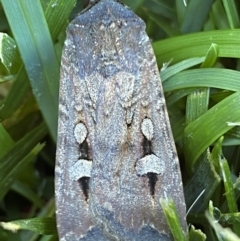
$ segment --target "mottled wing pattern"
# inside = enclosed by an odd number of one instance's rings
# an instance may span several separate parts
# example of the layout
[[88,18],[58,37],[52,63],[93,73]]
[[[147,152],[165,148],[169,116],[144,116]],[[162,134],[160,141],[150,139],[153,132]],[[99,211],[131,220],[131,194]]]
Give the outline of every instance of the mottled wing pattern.
[[160,240],[165,241],[172,240],[170,232],[161,208],[159,202],[160,197],[172,197],[182,219],[182,225],[185,230],[185,207],[178,160],[172,135],[155,57],[149,40],[145,32],[145,25],[142,20],[120,3],[110,0],[101,0],[91,8],[77,17],[68,28],[62,60],[60,96],[58,141],[56,173],[56,196],[58,227],[61,239],[66,241],[85,240]]
[[[91,168],[92,159],[91,152],[87,147],[91,147],[87,136],[89,133],[85,125],[86,121],[86,117],[83,110],[83,84],[85,76],[80,76],[79,67],[84,61],[84,55],[80,60],[76,47],[76,42],[78,38],[84,38],[84,32],[74,33],[75,22],[69,26],[67,33],[64,50],[62,55],[59,105],[58,136],[55,177],[55,185],[57,216],[57,223],[59,235],[61,241],[97,241],[106,241],[110,239],[104,237],[101,230],[94,225],[91,219],[87,199],[88,192],[89,172]],[[81,169],[81,161],[83,158],[83,164]],[[84,48],[85,43],[79,48]]]

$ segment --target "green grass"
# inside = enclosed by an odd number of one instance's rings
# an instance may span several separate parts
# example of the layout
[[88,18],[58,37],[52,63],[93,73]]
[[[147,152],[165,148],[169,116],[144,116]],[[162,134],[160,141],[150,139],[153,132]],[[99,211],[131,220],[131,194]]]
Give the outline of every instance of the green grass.
[[[161,75],[173,132],[181,165],[187,209],[191,207],[187,217],[189,224],[189,240],[206,240],[210,241],[231,240],[240,240],[240,214],[238,210],[240,188],[240,147],[240,40],[239,1],[229,0],[189,0],[186,8],[182,0],[140,0],[130,1],[123,1],[146,22],[147,32],[152,41]],[[2,0],[0,4],[0,170],[0,223],[0,241],[31,240],[58,240],[56,232],[54,198],[54,178],[55,146],[57,135],[57,121],[59,74],[62,47],[65,36],[65,29],[69,22],[83,7],[83,0],[75,5],[76,0],[41,0],[28,1],[16,0]],[[161,200],[161,204],[165,207],[170,227],[174,230],[175,236],[179,238],[178,221],[174,214],[173,203]],[[175,240],[186,240],[182,237]]]

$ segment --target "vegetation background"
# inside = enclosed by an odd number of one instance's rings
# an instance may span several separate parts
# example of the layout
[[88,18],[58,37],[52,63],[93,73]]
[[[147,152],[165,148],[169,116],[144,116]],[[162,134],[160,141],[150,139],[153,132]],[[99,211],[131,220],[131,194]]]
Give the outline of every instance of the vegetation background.
[[[239,1],[229,0],[127,0],[123,1],[146,22],[146,31],[152,40],[161,76],[173,132],[177,147],[182,171],[187,208],[190,209],[187,217],[188,223],[196,227],[189,226],[189,237],[176,239],[177,240],[240,240],[240,214],[238,210],[240,191],[239,179],[240,163],[240,42]],[[61,52],[65,36],[66,27],[71,19],[87,5],[87,1],[65,0],[0,0],[0,7],[0,166],[0,241],[26,240],[35,241],[58,240],[56,231],[54,197],[54,177],[55,147],[57,136],[57,120],[59,76]]]

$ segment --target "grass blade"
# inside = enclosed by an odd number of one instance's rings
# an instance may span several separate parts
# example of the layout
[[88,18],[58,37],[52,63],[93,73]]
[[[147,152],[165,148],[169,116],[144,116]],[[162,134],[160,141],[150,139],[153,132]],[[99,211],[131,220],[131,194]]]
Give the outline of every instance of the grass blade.
[[53,137],[56,139],[58,100],[58,95],[59,63],[55,53],[54,47],[52,41],[41,5],[39,0],[32,1],[22,0],[2,0],[2,4],[16,41],[28,75],[35,96]]
[[235,30],[218,30],[189,34],[168,39],[154,42],[153,45],[154,50],[159,66],[168,61],[172,59],[172,64],[189,58],[205,56],[208,50],[212,43],[218,44],[219,48],[219,57],[223,57],[240,58],[240,50],[239,46],[240,32],[240,28]]
[[216,105],[210,109],[200,117],[191,123],[185,128],[184,133],[184,144],[185,142],[184,149],[185,157],[189,167],[192,168],[195,162],[200,155],[215,141],[221,136],[233,127],[227,124],[227,122],[237,122],[240,118],[239,114],[240,92],[237,92],[226,98]]

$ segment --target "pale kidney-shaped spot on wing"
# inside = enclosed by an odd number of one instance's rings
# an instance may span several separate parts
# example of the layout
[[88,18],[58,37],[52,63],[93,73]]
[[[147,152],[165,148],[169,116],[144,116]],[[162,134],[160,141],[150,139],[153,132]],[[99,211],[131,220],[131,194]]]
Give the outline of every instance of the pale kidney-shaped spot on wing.
[[74,181],[76,181],[83,177],[91,177],[92,161],[87,160],[83,159],[79,159],[70,169],[71,179]]
[[160,158],[153,154],[149,155],[147,155],[139,160],[137,161],[136,166],[136,170],[137,174],[142,176],[147,174],[149,173],[153,173],[162,175],[163,174],[165,170],[165,166],[164,161],[160,159]]

